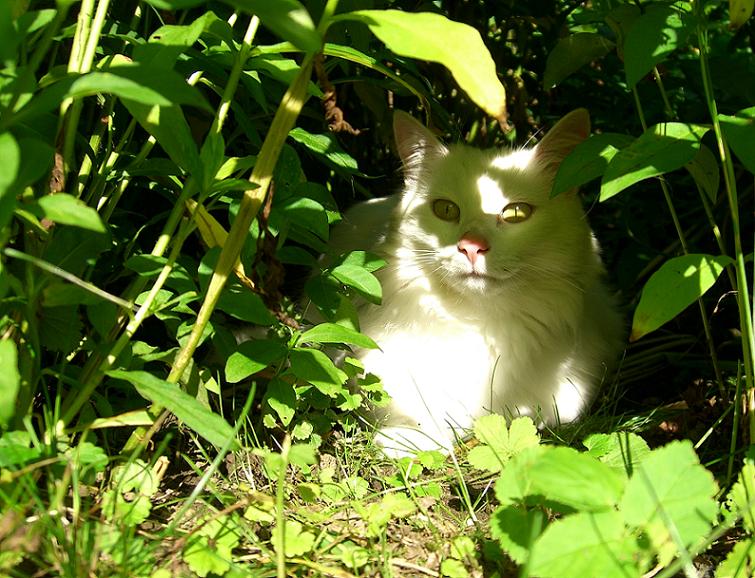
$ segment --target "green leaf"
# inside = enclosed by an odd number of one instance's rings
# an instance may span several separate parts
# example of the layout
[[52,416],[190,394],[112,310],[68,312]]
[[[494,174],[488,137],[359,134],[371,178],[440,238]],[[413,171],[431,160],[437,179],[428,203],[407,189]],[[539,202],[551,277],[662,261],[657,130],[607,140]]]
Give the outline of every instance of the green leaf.
[[755,107],[739,110],[734,116],[724,115],[719,115],[719,119],[722,131],[731,148],[748,171],[755,174],[755,150],[752,144],[755,140]]
[[636,559],[640,551],[635,539],[626,529],[618,512],[610,511],[597,513],[581,512],[556,521],[549,525],[533,546],[529,562],[529,570],[531,574],[540,578],[583,578],[590,576],[605,578],[623,578],[629,576],[640,576],[646,568],[648,560],[642,560],[642,566],[638,564]]
[[41,450],[36,447],[33,447],[31,437],[26,431],[8,431],[0,436],[0,468],[7,468],[10,466],[22,466],[36,459],[41,456]]
[[344,263],[333,268],[329,273],[335,278],[342,283],[352,288],[363,297],[369,301],[376,304],[380,304],[382,299],[382,289],[378,280],[374,275],[360,266],[352,265]]
[[473,467],[492,472],[498,472],[514,456],[529,447],[538,445],[540,441],[535,424],[530,417],[521,417],[514,419],[508,427],[506,421],[501,415],[490,414],[477,419],[474,424],[475,436],[482,444],[469,451],[468,460]]
[[298,142],[317,155],[325,158],[333,164],[351,174],[358,172],[358,166],[357,161],[342,149],[332,133],[320,134],[313,134],[297,126],[289,132],[289,136],[294,140]]
[[675,50],[685,44],[689,31],[681,12],[670,7],[651,5],[645,13],[635,20],[625,39],[623,50],[627,82],[630,87],[634,85],[653,69],[655,65],[662,61]]
[[493,515],[490,522],[491,536],[499,542],[503,550],[516,562],[521,565],[526,563],[534,541],[542,532],[545,521],[543,513],[539,510],[534,508],[525,509],[517,506],[510,505],[505,507],[498,508]]
[[211,574],[221,576],[227,573],[233,561],[233,549],[237,547],[240,541],[241,533],[235,518],[227,515],[219,518],[211,519],[201,526],[199,532],[193,534],[188,538],[183,551],[183,559],[196,574],[203,577]]
[[380,269],[386,265],[386,261],[374,254],[364,251],[359,250],[357,251],[351,251],[339,260],[338,265],[347,265],[360,267],[372,273]]
[[0,372],[0,428],[4,428],[8,425],[16,410],[15,404],[21,385],[21,378],[18,368],[18,356],[15,342],[10,339],[2,339],[0,342],[0,367],[4,368]]
[[734,262],[729,256],[714,256],[702,254],[691,254],[669,259],[650,277],[643,288],[633,319],[630,341],[635,341],[660,327],[675,317],[711,288],[727,264]]
[[614,48],[615,44],[600,34],[587,32],[579,32],[560,39],[547,58],[543,81],[544,88],[550,89],[556,86],[564,79],[592,61],[602,57]]
[[[280,227],[282,222],[287,222],[299,227],[306,231],[313,233],[321,240],[327,240],[329,236],[329,225],[327,215],[323,206],[318,201],[303,197],[298,198],[289,198],[275,205],[274,210],[271,214],[270,222],[271,226]],[[292,236],[296,235],[292,230]]]
[[612,158],[623,148],[629,145],[633,140],[631,136],[615,133],[592,134],[588,139],[578,144],[573,150],[561,163],[554,179],[551,197],[554,197],[573,188],[580,186],[598,177],[603,175]]
[[314,53],[321,49],[322,39],[317,31],[310,15],[304,6],[298,0],[276,0],[272,2],[268,0],[225,0],[225,2],[243,10],[253,13],[259,17],[263,25],[269,28],[277,35],[283,39],[288,41],[306,52]]
[[[304,529],[303,525],[297,521],[293,520],[286,520],[284,528],[284,548],[286,557],[297,557],[305,555],[311,551],[315,542],[315,534]],[[281,531],[276,527],[272,533],[271,542],[274,548],[278,550],[282,547],[279,536]]]
[[371,338],[345,326],[332,323],[322,323],[306,331],[300,337],[300,341],[304,343],[325,343],[350,344],[365,348],[374,349],[379,347]]
[[691,442],[686,440],[673,442],[652,452],[638,466],[628,483],[619,508],[627,523],[647,533],[662,563],[668,562],[677,552],[675,538],[679,539],[684,547],[688,547],[704,536],[709,530],[718,513],[718,505],[714,497],[717,490],[713,475],[700,464]]
[[720,181],[720,168],[717,159],[709,148],[705,145],[701,145],[699,150],[695,156],[685,167],[712,204],[716,202]]
[[294,387],[293,385],[279,378],[274,378],[268,384],[265,398],[268,404],[275,412],[278,416],[283,427],[288,427],[295,414],[297,407],[297,399]]
[[30,207],[30,211],[40,217],[45,217],[57,223],[75,226],[97,232],[106,232],[105,226],[97,212],[82,201],[70,195],[62,193],[45,195],[37,200],[38,207]]
[[441,562],[440,568],[441,576],[449,578],[467,578],[469,575],[463,563],[459,560],[451,558],[446,558]]
[[588,448],[588,454],[596,458],[616,471],[630,477],[636,466],[650,453],[650,449],[646,442],[639,435],[629,432],[615,432],[611,434],[593,434],[587,437],[582,443]]
[[592,511],[602,511],[612,508],[619,502],[626,483],[625,477],[600,461],[589,455],[567,447],[554,447],[532,446],[519,454],[504,468],[496,486],[496,496],[503,505],[526,502],[528,497],[549,502],[557,509],[559,505],[572,509]]
[[81,343],[83,326],[79,317],[77,307],[73,306],[63,306],[59,307],[44,307],[41,312],[40,327],[40,341],[45,348],[54,351],[67,354],[74,350]]
[[307,348],[295,348],[290,353],[291,372],[297,377],[313,385],[321,392],[330,397],[336,397],[343,389],[343,385],[348,377],[346,373],[336,367],[327,355],[318,350]]
[[755,463],[750,459],[746,459],[743,467],[734,485],[727,496],[726,505],[727,510],[733,515],[742,517],[742,525],[749,534],[755,534]]
[[287,351],[286,347],[278,341],[272,340],[250,340],[239,344],[237,350],[228,357],[225,367],[225,375],[227,382],[236,383],[258,372],[276,362],[285,358]]
[[615,195],[639,181],[667,173],[682,167],[694,159],[700,147],[700,140],[709,128],[699,125],[672,122],[658,124],[649,128],[631,144],[617,153],[613,157],[604,173],[601,186],[600,200],[603,201]]
[[14,184],[21,165],[21,152],[18,143],[10,132],[5,132],[0,135],[0,156],[3,160],[3,169],[0,173],[0,230],[10,222],[15,208],[17,188]]
[[505,113],[506,93],[496,73],[496,66],[478,31],[468,25],[453,21],[440,14],[427,12],[411,13],[395,10],[361,10],[338,15],[336,20],[356,20],[364,23],[392,51],[400,56],[440,63],[449,69],[455,80],[472,101],[493,117],[500,117]]
[[[143,397],[169,410],[187,426],[211,443],[218,447],[223,447],[234,435],[233,428],[220,416],[210,410],[175,384],[170,383],[143,371],[132,371],[114,370],[107,373],[110,377],[126,380],[132,384]],[[238,447],[238,443],[235,439],[231,445],[234,450]]]
[[715,574],[716,578],[750,578],[755,575],[755,543],[753,540],[743,539],[734,546],[725,559],[718,567]]

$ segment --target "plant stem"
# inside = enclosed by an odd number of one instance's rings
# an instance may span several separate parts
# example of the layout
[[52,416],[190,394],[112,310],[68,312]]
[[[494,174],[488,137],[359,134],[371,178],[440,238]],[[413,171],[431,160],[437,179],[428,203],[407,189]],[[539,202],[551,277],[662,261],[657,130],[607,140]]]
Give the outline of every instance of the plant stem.
[[[739,215],[738,198],[732,158],[721,128],[707,59],[708,47],[707,31],[701,22],[696,29],[699,43],[701,72],[706,99],[713,126],[719,153],[723,167],[724,180],[732,221],[732,234],[734,238],[737,286],[736,290],[742,335],[742,346],[745,370],[747,409],[749,416],[749,444],[755,440],[755,335],[745,262],[745,256],[742,246]],[[701,2],[696,2],[695,6],[699,16],[703,18]]]

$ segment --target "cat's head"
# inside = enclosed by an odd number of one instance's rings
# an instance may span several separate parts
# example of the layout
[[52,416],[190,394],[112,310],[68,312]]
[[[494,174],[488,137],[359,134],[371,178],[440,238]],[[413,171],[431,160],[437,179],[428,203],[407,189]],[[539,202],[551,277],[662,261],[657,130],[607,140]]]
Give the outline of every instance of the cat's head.
[[535,147],[516,150],[479,150],[463,145],[445,146],[427,129],[406,113],[397,112],[394,117],[394,129],[398,150],[404,166],[405,186],[400,209],[402,213],[399,223],[401,245],[398,250],[406,271],[422,274],[435,286],[442,286],[462,295],[495,295],[508,289],[520,292],[541,284],[579,283],[579,277],[595,264],[590,233],[579,199],[574,191],[550,198],[553,179],[561,161],[575,146],[589,135],[590,123],[587,111],[579,108],[565,116]]

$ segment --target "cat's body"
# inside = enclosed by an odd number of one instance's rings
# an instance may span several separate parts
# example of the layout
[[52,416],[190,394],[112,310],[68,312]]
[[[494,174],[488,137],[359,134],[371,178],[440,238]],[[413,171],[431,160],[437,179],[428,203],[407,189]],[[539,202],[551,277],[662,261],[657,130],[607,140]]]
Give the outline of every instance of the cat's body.
[[383,288],[382,306],[364,304],[359,311],[361,330],[376,341],[381,349],[357,352],[368,371],[380,376],[393,402],[375,417],[380,428],[379,441],[393,453],[450,446],[455,436],[470,428],[475,418],[491,411],[509,416],[528,415],[544,423],[568,422],[581,415],[617,354],[623,325],[609,293],[601,280],[603,270],[596,246],[575,191],[549,198],[553,176],[562,158],[589,133],[589,118],[583,109],[569,114],[533,149],[514,151],[482,151],[461,145],[445,148],[430,132],[406,114],[397,113],[394,125],[398,147],[405,169],[405,191],[394,196],[362,203],[348,211],[332,238],[336,250],[366,249],[384,257],[389,265],[377,273]]

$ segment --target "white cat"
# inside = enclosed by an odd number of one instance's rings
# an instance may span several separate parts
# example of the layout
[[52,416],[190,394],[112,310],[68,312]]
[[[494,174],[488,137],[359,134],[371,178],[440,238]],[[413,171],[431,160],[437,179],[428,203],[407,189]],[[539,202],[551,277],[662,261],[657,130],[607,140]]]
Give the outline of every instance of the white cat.
[[462,437],[476,418],[491,411],[509,416],[530,415],[540,424],[572,421],[585,410],[621,347],[622,321],[609,292],[602,282],[603,270],[596,245],[575,190],[550,199],[551,184],[560,161],[590,133],[589,114],[581,108],[565,116],[534,148],[511,151],[476,149],[462,145],[445,146],[407,113],[394,113],[395,138],[405,171],[405,186],[402,193],[353,206],[331,237],[336,250],[366,249],[383,257],[389,265],[377,273],[383,287],[383,303],[379,306],[364,304],[358,312],[362,331],[378,342],[380,349],[357,352],[368,371],[380,376],[393,402],[375,417],[379,427],[377,439],[390,455],[405,455],[415,449],[451,448],[457,435]]

